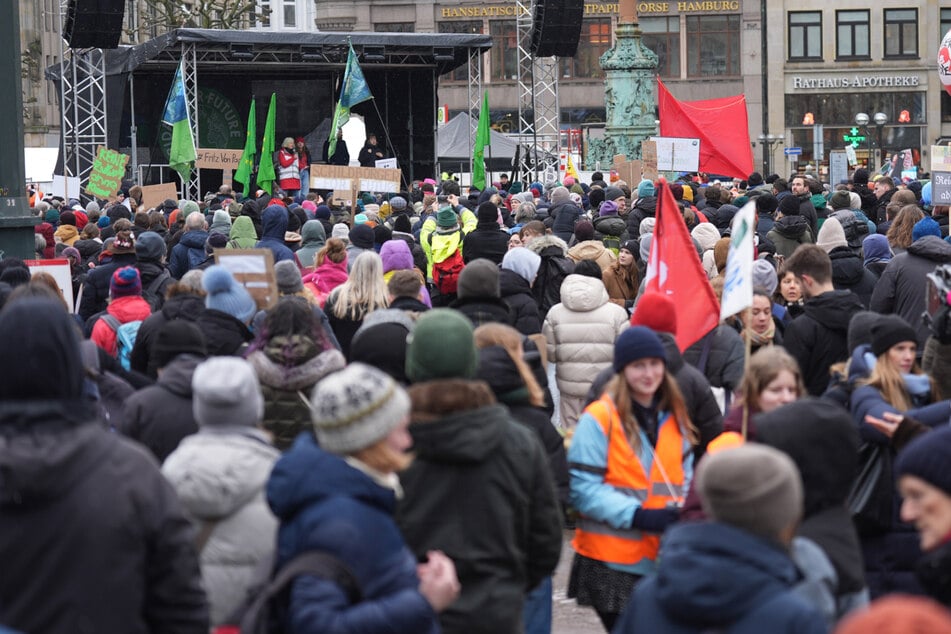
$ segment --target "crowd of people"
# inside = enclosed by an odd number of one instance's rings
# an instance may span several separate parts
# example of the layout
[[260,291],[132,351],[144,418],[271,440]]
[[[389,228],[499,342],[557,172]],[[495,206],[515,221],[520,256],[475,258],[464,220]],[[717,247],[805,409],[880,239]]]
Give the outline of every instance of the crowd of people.
[[[281,152],[278,189],[242,196],[226,186],[200,201],[170,200],[148,210],[135,186],[106,203],[34,197],[36,257],[69,261],[73,306],[55,278],[8,256],[0,265],[0,632],[235,632],[250,605],[284,571],[288,587],[270,601],[273,632],[550,633],[554,577],[566,527],[574,531],[567,596],[594,610],[606,630],[619,633],[951,631],[951,359],[951,297],[940,268],[951,263],[947,207],[932,205],[930,187],[856,170],[849,181],[829,186],[805,174],[712,181],[701,175],[630,185],[595,172],[589,182],[500,183],[465,193],[454,179],[423,181],[396,195],[365,192],[349,209],[331,205],[327,192],[307,191],[302,140],[286,139]],[[671,205],[665,220],[685,223],[714,294],[722,293],[734,217],[746,203],[756,207],[753,305],[678,346],[677,318],[694,300],[647,290],[647,268],[660,205]],[[269,249],[279,298],[263,306],[215,256],[224,249]]]

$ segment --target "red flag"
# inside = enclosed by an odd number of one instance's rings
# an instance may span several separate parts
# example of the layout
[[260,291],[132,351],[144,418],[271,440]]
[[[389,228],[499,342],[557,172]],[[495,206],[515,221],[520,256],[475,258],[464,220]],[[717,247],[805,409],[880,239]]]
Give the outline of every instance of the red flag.
[[719,323],[719,306],[680,211],[665,179],[660,179],[657,194],[656,220],[648,262],[646,287],[644,292],[662,292],[673,301],[676,308],[676,338],[679,348],[683,351],[697,341]]
[[699,171],[717,175],[745,178],[753,171],[753,159],[749,133],[746,100],[744,95],[715,99],[695,101],[678,101],[658,78],[658,108],[660,123],[660,135],[664,137],[683,137],[700,139]]

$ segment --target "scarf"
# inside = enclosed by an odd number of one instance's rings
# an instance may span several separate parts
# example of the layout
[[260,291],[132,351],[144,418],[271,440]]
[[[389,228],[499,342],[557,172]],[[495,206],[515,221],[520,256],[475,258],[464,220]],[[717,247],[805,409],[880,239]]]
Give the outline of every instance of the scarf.
[[773,344],[773,340],[775,335],[775,322],[771,318],[768,330],[761,334],[755,332],[749,327],[743,328],[742,335],[745,340],[749,340],[752,346],[761,346]]

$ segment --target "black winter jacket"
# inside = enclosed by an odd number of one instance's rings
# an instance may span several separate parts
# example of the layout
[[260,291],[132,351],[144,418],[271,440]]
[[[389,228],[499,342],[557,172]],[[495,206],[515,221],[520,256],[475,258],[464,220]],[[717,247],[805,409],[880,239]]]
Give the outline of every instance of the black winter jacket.
[[156,384],[134,393],[126,402],[116,427],[121,433],[145,446],[161,464],[176,449],[182,439],[197,432],[198,428],[192,409],[192,377],[196,368],[204,359],[190,354],[179,355],[166,366]]
[[[723,388],[730,394],[738,388],[744,371],[744,344],[739,334],[733,328],[721,324],[709,332],[702,338],[684,351],[682,359],[702,372],[711,386]],[[701,362],[704,358],[704,349],[707,353],[705,361],[701,368]]]
[[509,305],[500,299],[486,297],[468,298],[458,299],[451,303],[450,307],[457,310],[469,318],[475,328],[487,323],[500,323],[515,327],[515,316]]
[[562,542],[560,510],[545,453],[535,433],[521,425],[515,424],[505,407],[496,403],[489,386],[482,381],[442,380],[413,385],[409,391],[413,403],[410,428],[416,459],[400,476],[405,493],[396,518],[408,545],[418,557],[431,550],[441,550],[453,560],[462,589],[460,597],[439,615],[443,634],[496,634],[520,631],[525,594],[553,571],[558,563]]
[[477,258],[487,259],[499,266],[508,249],[509,234],[499,228],[496,221],[477,224],[476,228],[464,237],[462,245],[462,254],[464,262],[468,263]]
[[518,274],[508,269],[501,269],[500,274],[500,287],[502,300],[507,304],[515,316],[514,327],[524,335],[530,335],[540,333],[542,329],[542,322],[537,304],[532,294],[531,288],[528,282]]
[[640,224],[646,218],[656,216],[657,196],[648,196],[639,199],[635,202],[627,218],[627,227],[629,235],[633,238],[640,236]]
[[575,227],[580,217],[580,209],[572,201],[554,206],[549,209],[549,213],[554,220],[551,233],[567,243],[573,237]]
[[0,622],[18,631],[51,634],[74,634],[78,632],[121,632],[125,634],[207,634],[209,625],[208,607],[201,580],[191,524],[183,515],[176,493],[160,472],[155,461],[143,448],[105,430],[86,416],[79,404],[62,401],[22,401],[5,403],[0,418],[0,471],[0,515],[3,528],[0,532]]
[[836,247],[829,252],[829,256],[832,262],[832,277],[833,285],[836,290],[849,290],[856,294],[866,309],[870,304],[877,280],[875,274],[864,267],[862,258],[848,247]]
[[246,325],[228,313],[212,309],[207,309],[195,320],[196,324],[205,336],[209,356],[233,356],[239,353],[243,345],[252,339],[253,335]]
[[618,238],[621,245],[631,237],[624,219],[616,215],[611,215],[594,218],[593,224],[595,231],[595,235],[594,239],[603,241],[605,236],[612,236]]
[[194,322],[205,309],[203,298],[196,295],[176,295],[165,302],[161,310],[150,315],[147,319],[143,321],[138,331],[130,359],[131,369],[148,376],[153,379],[157,378],[157,368],[151,356],[151,345],[159,331],[165,324],[174,319],[183,319]]
[[930,331],[922,318],[925,307],[926,289],[926,276],[940,265],[951,262],[951,245],[936,236],[925,236],[911,244],[905,252],[896,256],[889,262],[875,287],[870,306],[872,311],[884,314],[894,313],[901,317],[916,329],[918,337],[918,349],[923,350]]
[[847,337],[849,322],[854,314],[864,309],[858,296],[849,291],[837,290],[821,294],[805,302],[802,315],[793,320],[786,328],[783,345],[796,359],[802,372],[803,380],[809,393],[814,396],[822,396],[830,382],[829,368],[834,364],[848,359]]
[[115,271],[126,266],[136,266],[137,260],[135,253],[114,255],[109,263],[101,264],[87,274],[82,293],[79,313],[84,322],[92,316],[105,310],[109,293],[111,278]]

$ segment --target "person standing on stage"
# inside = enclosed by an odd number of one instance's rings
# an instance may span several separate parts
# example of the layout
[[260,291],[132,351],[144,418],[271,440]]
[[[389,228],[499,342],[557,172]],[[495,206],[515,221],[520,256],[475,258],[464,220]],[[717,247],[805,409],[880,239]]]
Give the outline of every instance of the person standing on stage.
[[385,158],[383,151],[378,145],[376,135],[371,133],[367,137],[366,143],[360,153],[359,158],[360,165],[363,167],[375,167],[375,161]]

